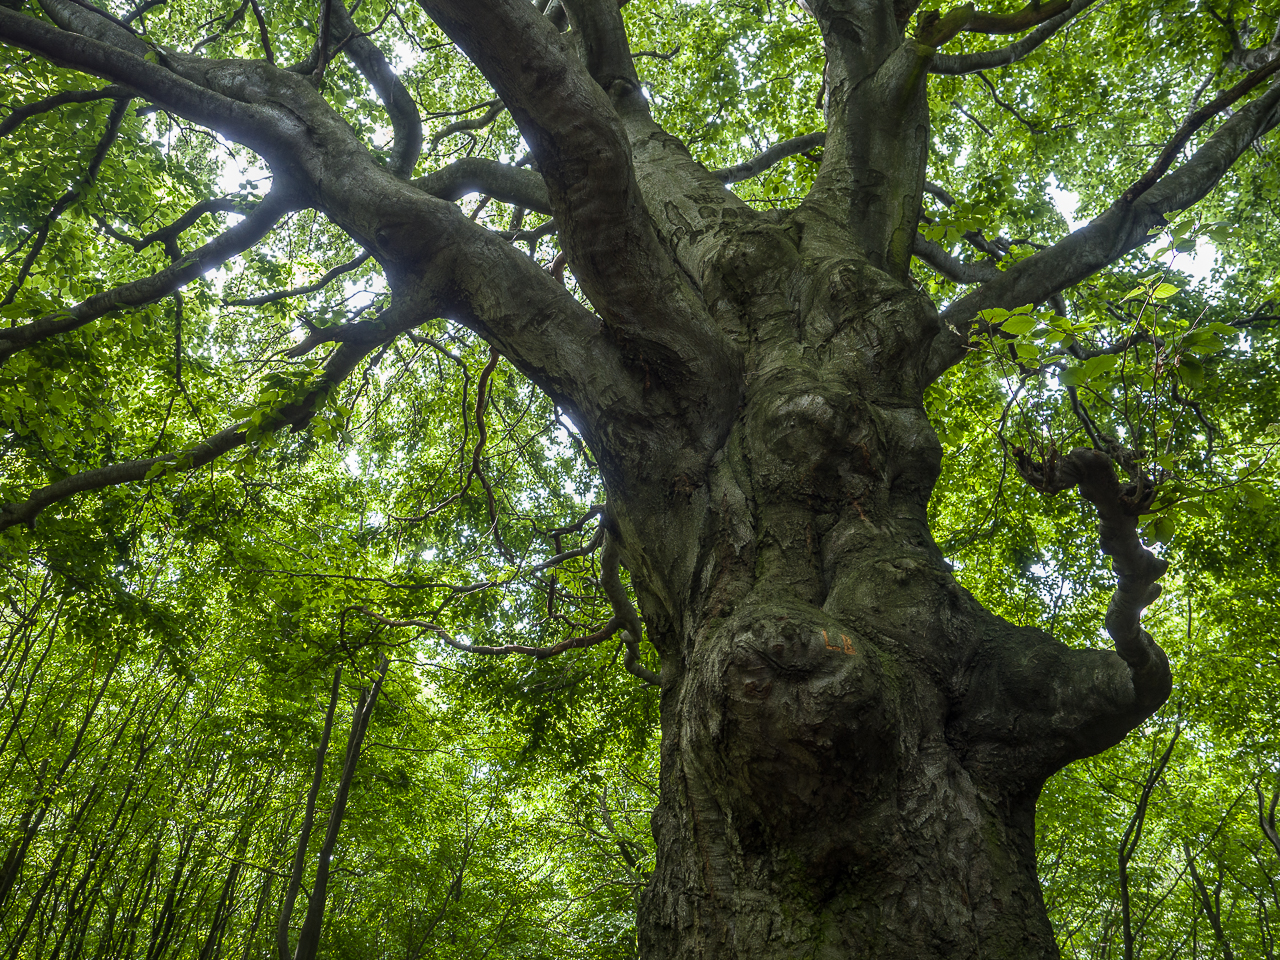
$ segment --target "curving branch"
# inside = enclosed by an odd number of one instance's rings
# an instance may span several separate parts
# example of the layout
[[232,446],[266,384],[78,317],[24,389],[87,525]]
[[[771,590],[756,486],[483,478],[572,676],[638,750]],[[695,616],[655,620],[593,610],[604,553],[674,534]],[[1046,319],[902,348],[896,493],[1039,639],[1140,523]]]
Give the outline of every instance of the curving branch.
[[393,71],[381,49],[365,34],[359,32],[343,0],[328,0],[332,21],[332,42],[340,47],[374,89],[384,106],[391,121],[393,130],[393,147],[391,151],[391,168],[396,174],[406,177],[411,174],[422,151],[423,129],[417,105],[398,75]]
[[[185,118],[217,130],[225,136],[245,144],[270,161],[286,160],[288,148],[292,145],[292,119],[286,115],[265,110],[205,86],[157,61],[157,53],[144,41],[95,12],[91,5],[78,6],[67,0],[42,0],[42,6],[58,26],[0,5],[0,40],[54,61],[128,86],[132,91]],[[169,62],[181,59],[192,67],[207,68],[209,61],[166,53]]]
[[651,685],[660,686],[659,676],[639,662],[639,642],[645,636],[639,616],[626,593],[620,578],[620,553],[614,536],[606,535],[601,561],[602,572],[601,584],[614,610],[615,617],[625,628],[622,637],[625,646],[624,667],[631,673]]
[[1260,828],[1278,856],[1280,856],[1280,833],[1277,829],[1276,807],[1280,802],[1280,787],[1273,792],[1268,806],[1266,802],[1261,785],[1255,785],[1257,798],[1259,821]]
[[807,152],[825,144],[826,140],[826,131],[820,131],[781,141],[749,160],[731,167],[711,171],[712,175],[726,185],[732,184],[758,176],[776,164],[789,157]]
[[1055,18],[1071,8],[1076,0],[1051,0],[1047,3],[1041,3],[1037,0],[1030,0],[1027,5],[1018,11],[1006,14],[995,14],[983,12],[975,12],[963,27],[964,31],[998,35],[1004,35],[1022,32]]
[[482,129],[492,123],[507,109],[500,99],[492,99],[463,112],[469,112],[482,106],[487,108],[481,116],[457,121],[446,125],[432,135],[428,152],[433,154],[443,140],[454,134]]
[[260,241],[293,206],[290,199],[273,191],[241,221],[211,241],[155,274],[94,295],[67,309],[18,326],[0,328],[0,364],[19,351],[38,343],[79,328],[115,310],[146,305],[171,294],[214,267],[237,255]]
[[1037,127],[1025,118],[1019,110],[1010,103],[1001,98],[995,86],[984,72],[978,71],[977,76],[987,88],[994,102],[1017,120],[1033,135],[1038,135],[1046,132]]
[[1102,551],[1111,556],[1118,583],[1105,617],[1105,626],[1120,657],[1128,664],[1139,706],[1152,712],[1166,700],[1171,690],[1171,673],[1166,655],[1141,625],[1141,612],[1158,598],[1162,589],[1157,582],[1168,570],[1168,562],[1145,549],[1137,534],[1138,519],[1149,510],[1155,494],[1155,486],[1139,474],[1133,482],[1122,487],[1115,473],[1110,454],[1080,447],[1063,456],[1051,449],[1045,462],[1036,461],[1020,448],[1013,451],[1018,472],[1034,489],[1050,495],[1078,486],[1081,496],[1095,506],[1099,515],[1098,533]]
[[543,214],[551,214],[551,207],[546,186],[541,176],[534,171],[484,158],[474,157],[462,159],[412,182],[428,193],[441,199],[455,201],[470,193],[479,193],[488,195],[501,202],[507,203]]
[[1023,59],[1048,40],[1065,25],[1099,0],[1073,0],[1066,8],[1043,22],[1024,38],[1003,48],[960,55],[936,54],[929,66],[929,72],[934,74],[953,75],[967,74],[1007,66]]
[[165,4],[168,0],[145,0],[128,13],[120,22],[127,26],[135,20],[143,16],[152,9]]
[[104,99],[119,99],[129,96],[130,92],[126,87],[114,84],[99,90],[83,90],[65,91],[32,103],[14,108],[11,113],[0,122],[0,139],[7,136],[26,120],[68,104],[88,103]]
[[150,44],[143,40],[134,29],[97,6],[86,2],[78,3],[73,0],[39,0],[40,7],[58,27],[64,30],[92,38],[144,58],[149,53],[155,53]]

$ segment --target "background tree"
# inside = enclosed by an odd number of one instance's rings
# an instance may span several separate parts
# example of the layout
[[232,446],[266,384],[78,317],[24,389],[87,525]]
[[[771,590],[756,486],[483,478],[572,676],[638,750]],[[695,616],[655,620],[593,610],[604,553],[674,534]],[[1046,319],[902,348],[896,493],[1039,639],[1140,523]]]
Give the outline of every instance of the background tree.
[[[256,623],[255,635],[229,647],[265,670],[264,696],[280,705],[278,742],[319,717],[307,701],[331,667],[442,646],[457,677],[401,692],[415,701],[464,690],[524,732],[526,752],[613,742],[634,763],[654,699],[602,672],[613,654],[637,680],[661,686],[661,772],[652,869],[599,790],[579,807],[580,838],[610,839],[638,900],[642,956],[779,956],[872,949],[887,956],[1056,955],[1034,862],[1034,804],[1055,770],[1108,748],[1153,715],[1172,689],[1168,658],[1138,622],[1167,566],[1137,535],[1178,542],[1188,584],[1178,599],[1226,611],[1242,594],[1232,538],[1274,545],[1274,529],[1249,517],[1215,537],[1213,505],[1266,507],[1275,430],[1268,202],[1276,188],[1263,137],[1280,119],[1274,11],[1073,2],[1014,9],[919,11],[911,4],[820,2],[799,10],[602,2],[226,7],[205,23],[169,3],[117,10],[46,0],[34,11],[0,9],[0,31],[20,100],[1,124],[10,150],[1,411],[8,425],[2,515],[11,560],[13,791],[4,878],[23,895],[9,929],[13,951],[133,950],[144,926],[153,957],[198,936],[209,956],[222,949],[244,869],[260,884],[244,951],[265,940],[272,882],[294,841],[291,803],[263,830],[265,764],[203,767],[206,727],[156,755],[204,778],[182,786],[193,815],[124,834],[130,787],[107,788],[114,747],[95,762],[84,745],[138,738],[138,784],[155,715],[190,708],[198,651],[223,624]],[[1239,877],[1206,814],[1164,834],[1151,877],[1175,850],[1181,890],[1224,954],[1235,933],[1228,889],[1253,890],[1263,939],[1270,916],[1262,886]],[[1141,879],[1138,829],[1168,780],[1169,760],[1134,775],[1142,805],[1120,791],[1120,941],[1138,950],[1135,902],[1170,898]],[[1098,533],[1120,582],[1110,600],[1070,503],[1034,503],[1006,483],[1010,463],[1041,494],[1077,487],[1102,517]],[[1204,237],[1229,253],[1215,302],[1203,302],[1169,271]],[[121,837],[132,836],[139,885],[108,898],[93,864]],[[1048,201],[1051,178],[1074,189],[1095,219],[1062,237]],[[54,637],[78,637],[85,653],[46,673]],[[146,666],[158,686],[151,702],[115,679]],[[48,750],[31,750],[27,710],[47,711]],[[1087,648],[1103,607],[1114,651]],[[208,833],[207,812],[237,797],[219,816],[232,832]],[[1217,565],[1232,583],[1216,593],[1199,575]],[[520,926],[499,910],[491,948]],[[473,839],[448,867],[463,885]],[[1113,943],[1117,924],[1105,917],[1090,943]],[[301,783],[314,749],[293,743]],[[203,934],[181,918],[208,911]]]

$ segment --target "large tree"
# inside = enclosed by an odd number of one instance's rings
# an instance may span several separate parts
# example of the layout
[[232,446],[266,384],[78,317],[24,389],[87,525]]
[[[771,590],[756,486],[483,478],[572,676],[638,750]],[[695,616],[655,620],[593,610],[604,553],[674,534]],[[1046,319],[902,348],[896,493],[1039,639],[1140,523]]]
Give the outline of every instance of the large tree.
[[[1176,215],[1205,199],[1280,120],[1280,59],[1236,11],[1207,9],[1181,38],[1168,5],[1054,0],[1017,9],[920,11],[911,0],[810,0],[802,13],[748,12],[731,41],[705,43],[683,99],[646,87],[645,65],[679,70],[678,49],[632,50],[627,31],[687,40],[682,3],[498,0],[307,8],[247,1],[214,15],[152,0],[128,11],[68,0],[0,8],[0,37],[26,100],[0,122],[0,133],[23,137],[6,224],[6,325],[0,335],[16,466],[7,476],[0,527],[38,526],[88,492],[183,475],[290,430],[338,433],[340,384],[355,373],[376,382],[378,362],[407,339],[461,361],[421,330],[442,318],[467,327],[492,347],[474,410],[481,431],[462,492],[479,480],[496,525],[495,493],[481,467],[485,394],[501,356],[567,413],[608,494],[599,534],[540,569],[599,550],[607,623],[547,645],[471,645],[420,612],[357,610],[376,625],[428,629],[466,652],[547,657],[621,637],[627,670],[661,689],[661,797],[653,819],[658,859],[639,906],[643,957],[1056,957],[1036,872],[1034,804],[1052,773],[1114,745],[1161,707],[1172,687],[1167,658],[1139,621],[1167,567],[1138,538],[1140,518],[1159,504],[1151,442],[1079,398],[1124,357],[1145,358],[1149,390],[1168,383],[1175,408],[1196,361],[1149,317],[1175,290],[1147,274],[1125,296],[1077,286],[1156,238]],[[1099,515],[1098,540],[1118,579],[1104,625],[1113,647],[1083,650],[989,612],[957,581],[931,533],[928,509],[943,453],[926,404],[949,369],[983,351],[1017,367],[1010,405],[1029,382],[1068,405],[1088,446],[1012,453],[1019,474],[1045,495],[1076,489]],[[1077,63],[1105,41],[1140,97],[1156,98],[1134,146],[1105,119],[1067,124],[1098,190],[1121,184],[1098,217],[1055,241],[1042,229],[1011,242],[982,220],[993,206],[952,194],[973,148],[948,149],[936,93],[973,74],[1031,141],[1047,130],[1001,98],[988,72],[1061,58]],[[295,282],[285,257],[326,247],[352,252],[303,287],[222,300],[306,328],[266,356],[225,330],[189,357],[181,341],[184,319],[215,315],[209,272],[241,255],[260,281]],[[777,127],[815,127],[716,170],[691,154],[691,140],[723,125],[714,152],[731,159],[761,129],[696,115],[698,95],[768,59],[787,61],[765,95],[784,102]],[[122,457],[94,400],[120,356],[134,356],[134,390],[158,379],[170,357],[142,323],[95,332],[124,315],[176,334],[174,384],[165,402],[122,400],[154,433]],[[265,193],[248,178],[236,196],[209,193],[217,169],[192,145],[201,130],[251,151],[270,173]],[[728,188],[798,156],[815,165],[801,196],[750,203]],[[1005,188],[992,219],[1044,226],[1044,178]],[[505,110],[515,129],[476,154],[441,162],[440,143],[492,125]],[[258,380],[186,383],[235,351],[279,369]],[[66,436],[46,414],[81,403],[102,436]],[[1140,68],[1153,43],[1117,52],[1114,38],[1147,34],[1170,41],[1152,80]],[[1065,83],[1062,63],[1018,76],[1084,96],[1090,78]],[[377,294],[367,319],[336,295],[356,276]],[[218,386],[228,406],[250,397],[245,415],[211,427]],[[424,159],[423,115],[468,117],[437,130]],[[281,302],[331,292],[322,308],[291,315]],[[1118,333],[1091,346],[1091,310]],[[557,254],[544,270],[538,241],[554,231]],[[37,159],[68,138],[82,154]],[[505,231],[485,207],[514,207]],[[413,62],[414,93],[391,64]],[[816,95],[822,114],[806,119],[800,104]],[[958,111],[991,138],[991,128],[957,102]],[[185,140],[164,142],[160,117]],[[207,239],[186,253],[188,230]]]

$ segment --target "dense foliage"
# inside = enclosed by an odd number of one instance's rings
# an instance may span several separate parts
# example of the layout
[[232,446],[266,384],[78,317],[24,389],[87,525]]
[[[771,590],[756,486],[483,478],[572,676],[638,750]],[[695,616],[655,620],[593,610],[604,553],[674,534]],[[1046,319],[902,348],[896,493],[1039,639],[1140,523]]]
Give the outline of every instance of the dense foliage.
[[[0,940],[8,958],[272,956],[281,902],[301,836],[335,669],[343,668],[293,933],[302,920],[357,703],[388,658],[333,854],[321,953],[338,957],[634,957],[634,902],[652,864],[657,694],[626,670],[618,638],[543,657],[494,648],[543,648],[599,632],[612,613],[602,586],[597,469],[570,419],[473,333],[443,316],[378,347],[341,383],[323,381],[324,330],[381,315],[387,287],[376,261],[315,212],[298,210],[240,255],[202,260],[180,292],[130,306],[9,355],[0,340],[0,504],[22,504],[38,488],[114,463],[159,457],[144,480],[67,498],[0,533]],[[989,311],[979,346],[928,395],[947,458],[933,501],[934,532],[965,586],[996,613],[1091,646],[1113,585],[1087,513],[1073,497],[1042,498],[1016,476],[1013,450],[1118,443],[1139,451],[1161,491],[1145,534],[1172,566],[1146,622],[1174,661],[1175,691],[1166,708],[1124,744],[1055,776],[1039,806],[1041,880],[1066,957],[1275,956],[1280,898],[1274,795],[1280,787],[1280,508],[1280,355],[1277,351],[1279,172],[1274,138],[1258,141],[1206,200],[1177,218],[1145,249],[1038,309]],[[1068,232],[1060,207],[1082,221],[1100,212],[1148,166],[1191,107],[1276,56],[1277,3],[1117,0],[1092,9],[1031,56],[1002,70],[944,79],[930,87],[929,238],[969,264],[1012,263]],[[23,106],[88,86],[84,75],[0,43],[7,113],[0,120],[0,322],[12,327],[169,268],[252,217],[271,181],[250,151],[114,88],[23,117]],[[624,13],[655,113],[709,168],[727,168],[782,140],[822,129],[823,60],[813,20],[792,3],[634,0]],[[416,6],[364,0],[353,15],[396,66],[428,126],[429,144],[413,173],[423,177],[466,155],[516,161],[526,150],[481,75]],[[102,3],[157,47],[304,63],[322,27],[315,2]],[[547,216],[469,195],[461,206],[574,286]],[[361,74],[340,55],[323,72],[324,95],[375,151],[389,149],[386,119]],[[816,173],[817,145],[738,185],[740,196],[761,208],[794,206]],[[187,451],[242,420],[248,441],[196,470]],[[944,303],[963,292],[963,278],[915,261],[915,281]],[[955,52],[992,47],[991,37],[961,35]]]

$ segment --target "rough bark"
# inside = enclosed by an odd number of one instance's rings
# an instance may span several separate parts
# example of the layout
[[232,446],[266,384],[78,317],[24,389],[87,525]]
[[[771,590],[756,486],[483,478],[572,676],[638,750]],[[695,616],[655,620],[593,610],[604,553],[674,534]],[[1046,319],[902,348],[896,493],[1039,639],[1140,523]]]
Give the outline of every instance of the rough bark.
[[[614,510],[634,545],[628,559],[663,666],[662,800],[654,819],[659,861],[641,911],[641,948],[645,957],[1053,957],[1056,951],[1036,880],[1033,840],[1034,802],[1046,778],[1062,765],[1116,743],[1168,694],[1167,665],[1138,672],[1113,651],[1070,649],[1039,630],[1015,627],[986,612],[954,579],[927,529],[926,506],[942,453],[922,406],[929,332],[939,329],[935,311],[923,297],[849,251],[849,236],[817,214],[801,213],[783,222],[746,226],[707,268],[703,294],[744,350],[743,402],[725,443],[687,483],[616,500]],[[675,512],[700,517],[675,538],[664,520]],[[657,526],[666,531],[660,552],[652,548]]]

